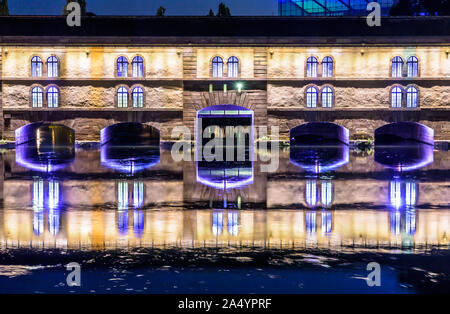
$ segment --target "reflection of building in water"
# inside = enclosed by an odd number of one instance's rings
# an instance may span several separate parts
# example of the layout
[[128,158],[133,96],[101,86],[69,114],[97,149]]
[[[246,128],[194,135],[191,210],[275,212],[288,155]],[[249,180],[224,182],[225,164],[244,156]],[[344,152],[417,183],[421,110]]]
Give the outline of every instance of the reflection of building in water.
[[[53,235],[57,235],[60,229],[60,195],[59,182],[51,179],[46,184],[42,178],[36,177],[33,181],[32,207],[33,209],[33,230],[36,235],[42,234],[44,230],[45,209],[48,209],[48,226],[49,232]],[[46,187],[48,192],[46,194],[43,187]],[[43,197],[48,194],[47,198]]]
[[[331,206],[333,199],[333,185],[331,180],[325,179],[320,181],[320,189],[318,189],[318,184],[316,179],[308,179],[306,181],[305,196],[306,204],[310,207],[314,208],[318,206],[318,200],[320,199],[321,206],[327,208]],[[320,190],[320,197],[318,195]]]
[[[138,210],[128,211],[128,221],[125,214],[118,220],[118,211],[112,211],[96,209],[87,211],[71,208],[71,210],[61,212],[59,233],[55,235],[49,230],[44,230],[42,222],[33,220],[35,213],[29,210],[6,209],[0,213],[2,217],[0,227],[0,247],[50,247],[98,249],[128,247],[212,247],[247,246],[277,248],[289,247],[298,248],[310,247],[325,248],[348,246],[377,248],[392,247],[414,247],[419,250],[422,246],[449,245],[450,210],[418,210],[415,215],[405,219],[405,227],[402,226],[403,220],[391,221],[390,211],[376,210],[338,210],[330,211],[290,210],[243,211],[229,210],[178,210],[170,211]],[[391,225],[398,230],[416,230],[405,238],[391,232]],[[34,229],[43,231],[36,234],[31,227],[36,225]],[[407,212],[400,215],[406,218]]]
[[416,231],[416,211],[415,207],[418,199],[418,183],[411,181],[405,181],[397,178],[389,182],[389,196],[391,208],[390,219],[391,221],[390,228],[392,234],[399,235],[403,229],[407,235],[414,235]]
[[212,231],[213,235],[217,236],[222,234],[224,227],[225,216],[226,218],[226,230],[230,236],[237,236],[239,231],[239,212],[235,210],[230,210],[226,211],[220,210],[214,210],[212,214]]

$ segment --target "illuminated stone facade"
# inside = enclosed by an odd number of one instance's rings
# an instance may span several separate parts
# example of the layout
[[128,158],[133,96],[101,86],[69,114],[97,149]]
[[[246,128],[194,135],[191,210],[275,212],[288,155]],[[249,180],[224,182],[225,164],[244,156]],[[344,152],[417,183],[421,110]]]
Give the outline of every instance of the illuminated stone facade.
[[[392,34],[385,33],[383,27],[379,34],[366,26],[365,30],[355,30],[354,38],[328,24],[322,25],[324,35],[311,36],[307,36],[308,29],[293,35],[281,27],[284,23],[282,18],[237,18],[228,24],[212,19],[199,19],[199,26],[191,25],[192,18],[170,18],[165,22],[158,22],[151,19],[111,18],[104,23],[166,23],[169,30],[186,22],[186,29],[181,28],[167,35],[162,31],[140,31],[128,38],[119,32],[117,37],[111,36],[106,29],[108,24],[97,32],[69,30],[63,19],[54,17],[49,19],[64,29],[47,35],[43,27],[48,20],[33,17],[37,32],[25,29],[17,36],[12,36],[13,30],[0,31],[1,115],[3,138],[14,139],[14,130],[28,123],[42,120],[65,124],[75,130],[77,140],[98,140],[101,129],[116,122],[131,121],[150,124],[159,129],[163,140],[171,140],[171,129],[178,124],[194,128],[196,111],[211,104],[205,99],[214,99],[214,104],[241,104],[255,111],[255,125],[280,126],[281,137],[286,139],[291,128],[309,121],[329,121],[349,128],[351,137],[362,132],[372,136],[376,128],[388,123],[402,121],[416,121],[435,129],[435,140],[450,140],[450,75],[449,36],[411,35],[406,37],[393,26],[406,31],[415,21],[390,19]],[[414,85],[418,94],[417,108],[405,108],[406,89]],[[58,108],[48,108],[46,91],[53,85],[59,89]],[[397,85],[403,88],[402,108],[392,108],[391,90]],[[318,106],[311,108],[306,106],[306,92],[311,85],[318,89]],[[32,108],[32,88],[36,86],[41,87],[44,94],[42,107]],[[404,62],[402,78],[392,77],[392,59],[399,55]],[[46,61],[51,55],[58,59],[58,76],[48,78]],[[321,90],[328,85],[333,91],[330,109],[321,107]],[[233,56],[239,60],[237,77],[227,77],[227,60]],[[129,60],[127,77],[118,77],[117,60],[121,55]],[[132,107],[132,92],[135,87],[143,88],[143,107]],[[117,93],[122,85],[129,92],[127,108],[118,108]],[[143,77],[133,77],[132,61],[137,55],[143,59]],[[36,55],[42,60],[42,77],[32,77],[31,60]],[[217,56],[223,59],[223,77],[213,77],[212,59]],[[418,74],[407,78],[407,61],[412,55],[418,59]],[[316,75],[307,78],[307,60],[314,56],[318,62]],[[330,56],[333,61],[331,77],[323,77],[323,59]],[[2,25],[8,21],[23,30],[27,24],[19,18],[3,18]],[[192,30],[209,26],[208,36],[193,36]],[[227,34],[227,27],[236,28],[236,23],[243,25],[242,34]],[[431,26],[448,25],[448,18],[437,18],[429,22]],[[329,22],[345,25],[362,22],[357,19],[342,19]],[[264,25],[271,27],[279,27],[263,37],[264,31],[255,29]],[[238,83],[242,84],[243,91],[239,93],[240,100],[235,97]],[[305,25],[310,20],[298,20],[299,27]],[[224,28],[224,35],[217,28],[218,24]],[[111,32],[120,26],[112,24]],[[245,22],[254,28],[246,29]],[[366,30],[368,37],[360,36]],[[214,93],[209,94],[211,83]]]

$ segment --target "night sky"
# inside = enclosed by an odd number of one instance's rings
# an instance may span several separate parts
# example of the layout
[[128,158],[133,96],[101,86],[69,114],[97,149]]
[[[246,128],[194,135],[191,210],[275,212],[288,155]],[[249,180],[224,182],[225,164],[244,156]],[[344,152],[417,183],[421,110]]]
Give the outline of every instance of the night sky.
[[[222,2],[229,6],[232,15],[277,15],[278,11],[278,0],[87,0],[87,10],[98,15],[155,15],[160,5],[166,7],[166,15],[207,15],[211,7],[216,14],[219,3]],[[9,6],[10,14],[15,15],[60,15],[66,0],[8,0]]]

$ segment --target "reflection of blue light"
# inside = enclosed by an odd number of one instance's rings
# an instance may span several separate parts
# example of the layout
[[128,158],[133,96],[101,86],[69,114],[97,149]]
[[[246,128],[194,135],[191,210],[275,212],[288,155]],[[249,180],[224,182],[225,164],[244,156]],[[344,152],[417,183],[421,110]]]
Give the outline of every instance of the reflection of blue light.
[[327,207],[331,205],[332,201],[332,196],[333,198],[332,191],[332,182],[329,180],[323,180],[321,183],[321,202],[323,206]]
[[33,210],[35,211],[39,211],[43,210],[44,204],[44,183],[42,179],[40,178],[35,178],[33,182]]
[[128,214],[128,210],[123,210],[118,212],[118,226],[119,234],[122,235],[127,235],[129,227],[129,221]]
[[245,187],[245,186],[253,184],[254,179],[254,175],[253,162],[251,163],[251,167],[238,167],[240,166],[226,168],[224,167],[199,167],[198,162],[197,163],[197,182],[212,187],[216,189],[225,190]]
[[411,209],[407,209],[405,215],[405,221],[406,227],[405,225],[406,233],[409,235],[414,235],[416,232],[416,213],[414,209],[410,208]]
[[133,213],[133,229],[134,233],[137,237],[141,237],[143,233],[144,229],[144,212],[141,210],[134,210]]
[[332,216],[330,212],[324,211],[321,214],[321,230],[323,234],[328,234],[332,232]]
[[390,229],[392,234],[396,235],[400,234],[400,227],[401,219],[401,215],[399,211],[395,211],[390,213]]
[[212,221],[212,234],[216,236],[222,234],[223,228],[223,213],[221,212],[213,212]]
[[124,210],[128,208],[128,182],[124,181],[119,181],[118,184],[117,193],[118,193],[117,197],[118,209],[120,210]]
[[142,182],[134,182],[133,185],[133,204],[134,208],[141,208],[144,202],[144,183]]
[[417,184],[414,182],[406,182],[405,186],[406,186],[405,204],[408,206],[412,206],[416,205],[417,199],[417,188],[416,190]]
[[60,211],[57,209],[51,209],[49,212],[48,220],[49,226],[49,230],[51,234],[51,235],[55,236],[59,233],[60,227]]
[[229,213],[228,211],[227,220],[228,232],[230,235],[237,236],[238,234],[238,212],[234,211],[230,211]]
[[315,234],[316,232],[316,212],[312,211],[313,212],[307,212],[306,215],[306,230],[308,234]]
[[432,145],[417,143],[417,144],[405,146],[375,146],[374,160],[378,163],[385,167],[401,172],[416,170],[424,167],[434,162],[434,149]]
[[309,207],[315,207],[317,204],[317,185],[316,180],[307,180],[306,183],[306,202]]
[[44,213],[41,209],[41,211],[35,211],[33,215],[33,231],[35,235],[40,235],[43,233],[44,229]]

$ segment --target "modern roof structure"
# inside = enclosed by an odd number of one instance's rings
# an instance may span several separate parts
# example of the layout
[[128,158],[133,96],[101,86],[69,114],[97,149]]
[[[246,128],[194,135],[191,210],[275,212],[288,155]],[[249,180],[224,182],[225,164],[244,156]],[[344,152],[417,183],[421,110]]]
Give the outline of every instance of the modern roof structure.
[[[373,1],[365,0],[278,0],[279,4],[279,15],[282,16],[363,16],[369,13],[366,9],[368,3]],[[379,3],[381,8],[381,15],[385,16],[389,14],[389,10],[395,2],[395,0],[373,0]]]

